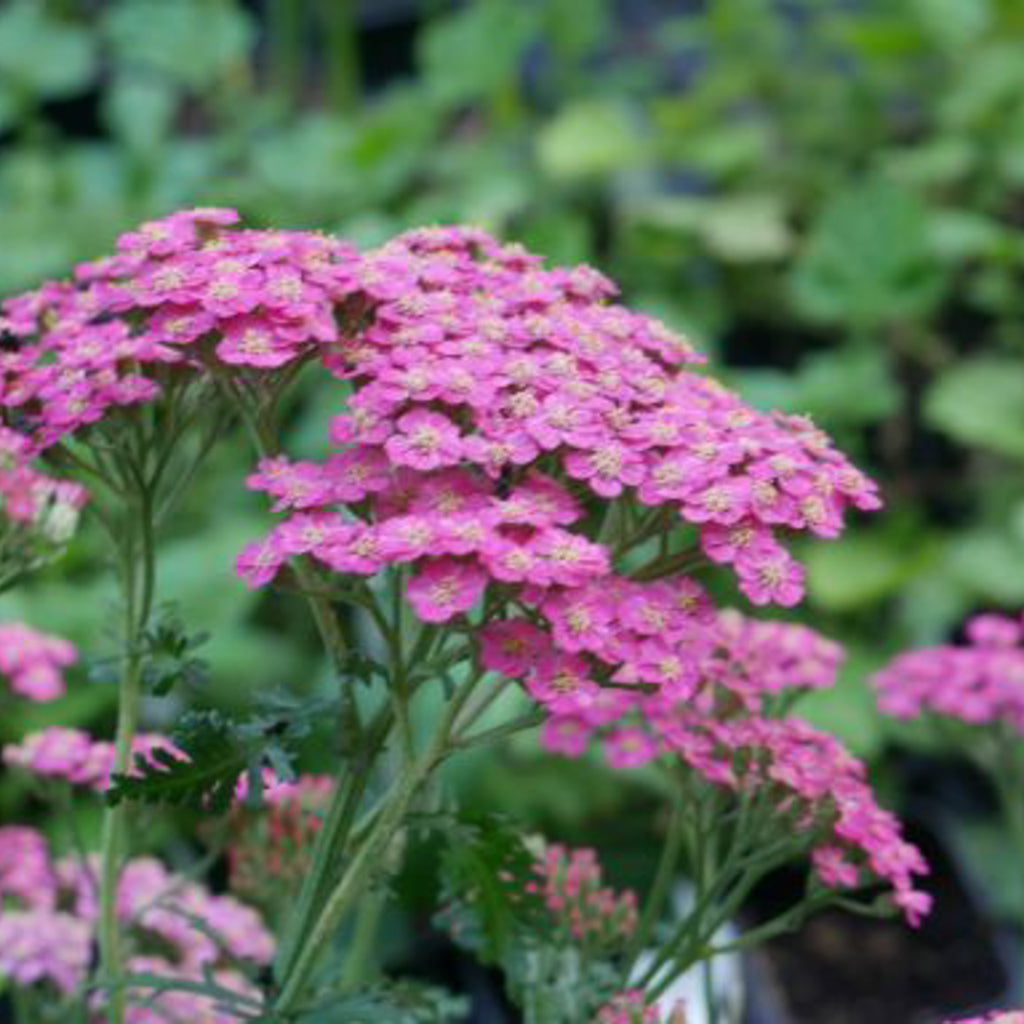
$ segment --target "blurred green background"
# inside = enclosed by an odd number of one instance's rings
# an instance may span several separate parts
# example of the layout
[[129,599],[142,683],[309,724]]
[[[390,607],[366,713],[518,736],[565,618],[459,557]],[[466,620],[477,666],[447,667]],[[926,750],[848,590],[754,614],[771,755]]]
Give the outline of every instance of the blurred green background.
[[[876,761],[901,733],[878,719],[864,676],[897,648],[948,638],[971,610],[1024,606],[1024,5],[1015,0],[525,0],[11,0],[0,6],[0,295],[8,295],[109,250],[117,234],[141,220],[194,204],[236,205],[252,225],[325,229],[371,244],[413,224],[475,222],[562,261],[590,261],[622,282],[625,298],[691,333],[725,378],[756,404],[809,413],[883,484],[888,509],[853,526],[840,542],[806,544],[811,586],[804,617],[851,647],[841,688],[808,704],[809,713]],[[234,555],[267,521],[264,506],[241,487],[250,458],[241,438],[220,447],[194,498],[165,537],[161,587],[190,628],[210,629],[212,678],[203,700],[240,705],[258,685],[313,690],[327,682],[313,633],[297,604],[283,595],[249,594],[233,576]],[[482,799],[563,831],[629,801],[621,783],[523,749],[462,766],[463,781]],[[0,612],[67,635],[102,656],[110,604],[98,540],[86,529],[63,564],[0,603]],[[0,722],[0,740],[42,721],[109,725],[114,691],[85,681],[55,707],[18,709]],[[320,453],[338,400],[329,387],[307,382],[289,420],[294,452]],[[7,816],[25,795],[10,779],[0,786],[0,814]],[[154,725],[175,712],[153,705]]]

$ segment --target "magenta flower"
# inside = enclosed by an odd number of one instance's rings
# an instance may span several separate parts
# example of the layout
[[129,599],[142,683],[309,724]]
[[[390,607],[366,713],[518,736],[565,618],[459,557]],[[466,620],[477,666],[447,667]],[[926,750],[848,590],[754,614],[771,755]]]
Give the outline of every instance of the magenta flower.
[[418,615],[426,622],[443,622],[469,610],[481,599],[489,578],[482,569],[470,562],[452,558],[442,558],[426,561],[421,569],[410,579],[407,589],[407,597]]

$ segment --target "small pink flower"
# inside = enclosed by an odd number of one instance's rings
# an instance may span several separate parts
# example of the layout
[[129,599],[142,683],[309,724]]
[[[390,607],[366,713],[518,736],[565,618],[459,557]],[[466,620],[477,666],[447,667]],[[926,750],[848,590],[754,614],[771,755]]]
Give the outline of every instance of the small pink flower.
[[488,581],[487,574],[474,563],[452,558],[428,560],[410,580],[407,589],[407,597],[419,617],[426,622],[437,623],[446,621],[472,608],[482,597]]
[[462,456],[462,445],[457,427],[446,417],[436,413],[418,410],[406,414],[397,421],[398,433],[389,438],[385,443],[387,454],[396,464],[409,466],[420,471],[427,471],[458,463]]
[[627,728],[614,729],[605,739],[604,748],[609,764],[615,768],[630,768],[642,766],[659,756],[658,742],[648,733],[640,728]]
[[274,579],[288,557],[275,536],[269,538],[251,542],[244,547],[237,560],[237,572],[250,588],[255,589],[265,586]]

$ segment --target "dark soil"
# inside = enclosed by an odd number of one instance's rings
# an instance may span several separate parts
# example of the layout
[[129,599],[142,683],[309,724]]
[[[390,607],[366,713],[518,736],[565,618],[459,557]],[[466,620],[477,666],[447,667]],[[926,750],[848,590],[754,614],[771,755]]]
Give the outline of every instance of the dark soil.
[[[895,919],[880,920],[831,911],[816,916],[798,932],[768,942],[751,960],[754,987],[750,1024],[936,1024],[953,1016],[997,1006],[1010,984],[991,929],[961,879],[953,861],[933,835],[920,829],[907,830],[933,868],[925,886],[935,899],[934,910],[915,931]],[[757,893],[750,909],[752,923],[767,919],[798,896],[801,878],[781,873]]]

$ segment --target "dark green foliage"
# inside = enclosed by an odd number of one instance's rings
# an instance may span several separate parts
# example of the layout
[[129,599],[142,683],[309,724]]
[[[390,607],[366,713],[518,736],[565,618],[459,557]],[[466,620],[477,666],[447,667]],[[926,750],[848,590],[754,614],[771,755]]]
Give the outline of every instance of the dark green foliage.
[[188,633],[182,620],[171,606],[165,606],[155,625],[146,631],[143,638],[145,657],[143,678],[146,688],[156,696],[164,696],[177,686],[190,690],[199,689],[209,678],[209,667],[206,661],[195,656],[193,652],[208,642],[210,635],[206,632]]
[[436,986],[404,979],[393,981],[385,981],[356,993],[325,999],[314,1009],[298,1017],[300,1024],[442,1024],[464,1020],[468,1009],[468,1001]]
[[138,757],[133,775],[115,775],[106,799],[113,805],[125,799],[187,807],[216,814],[224,811],[231,805],[239,778],[246,773],[249,781],[249,800],[259,801],[262,788],[261,769],[271,767],[278,778],[287,779],[294,776],[295,743],[309,735],[315,724],[336,707],[333,703],[318,701],[301,702],[288,696],[272,695],[266,698],[260,711],[242,720],[216,710],[185,712],[172,733],[173,742],[186,755],[184,759],[164,750],[157,750],[148,758]]

